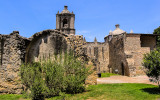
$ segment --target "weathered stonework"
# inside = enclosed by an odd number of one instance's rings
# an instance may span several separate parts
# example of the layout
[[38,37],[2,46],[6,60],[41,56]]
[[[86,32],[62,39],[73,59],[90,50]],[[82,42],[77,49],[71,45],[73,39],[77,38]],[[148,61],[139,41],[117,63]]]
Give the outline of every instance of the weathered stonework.
[[1,56],[0,59],[1,64],[0,67],[0,92],[7,93],[21,93],[21,88],[22,88],[20,84],[19,83],[19,78],[18,74],[19,72],[19,68],[21,64],[21,62],[23,62],[25,58],[24,59],[25,52],[26,54],[26,49],[27,45],[29,42],[28,40],[20,36],[18,31],[15,31],[9,35],[1,35],[0,38],[0,56]]
[[92,59],[93,59],[97,62],[97,66],[96,64],[97,68],[96,69],[98,73],[108,72],[109,71],[108,67],[109,63],[109,49],[108,44],[107,42],[101,43],[96,41],[94,42],[86,42],[83,47],[84,49],[84,53],[85,51],[86,55]]
[[156,47],[156,35],[146,34],[126,34],[126,37],[124,45],[124,51],[127,57],[127,59],[126,59],[128,64],[130,75],[131,76],[133,76],[145,74],[144,71],[144,66],[143,68],[142,63],[143,55],[147,53],[148,53]]
[[74,20],[75,22],[75,14],[72,12],[71,14],[68,10],[68,6],[64,6],[64,9],[60,14],[58,10],[58,13],[56,15],[56,30],[57,30],[66,34],[70,34],[75,35]]
[[144,56],[144,54],[148,53],[155,48],[156,48],[156,35],[150,34],[134,34],[124,33],[119,35],[109,36],[105,37],[107,43],[108,41],[109,45],[109,72],[113,73],[117,73],[122,75],[131,76],[143,75],[145,70],[143,66],[142,65],[142,60]]
[[97,42],[97,39],[93,42],[86,42],[85,38],[79,35],[75,35],[75,31],[74,26],[75,15],[69,12],[66,6],[64,10],[56,15],[56,30],[46,30],[36,33],[30,38],[25,38],[20,36],[18,31],[14,31],[9,35],[0,35],[0,93],[17,93],[15,94],[21,93],[22,87],[20,81],[20,77],[18,76],[20,65],[24,62],[40,61],[42,59],[46,59],[50,57],[56,53],[57,54],[63,52],[72,50],[76,56],[85,61],[89,61],[85,67],[92,66],[93,73],[88,77],[85,83],[88,84],[96,84],[97,73],[107,72],[116,73],[122,75],[130,76],[143,75],[144,73],[144,69],[142,63],[143,54],[148,53],[156,47],[156,35],[150,34],[136,34],[132,33],[127,33],[119,28],[119,24],[116,25],[116,29],[113,32],[111,31],[108,36],[105,37],[105,42]]
[[115,73],[123,75],[129,76],[128,66],[127,66],[125,53],[124,52],[124,35],[117,35],[119,36],[112,37],[112,38],[109,42],[109,72],[111,73]]

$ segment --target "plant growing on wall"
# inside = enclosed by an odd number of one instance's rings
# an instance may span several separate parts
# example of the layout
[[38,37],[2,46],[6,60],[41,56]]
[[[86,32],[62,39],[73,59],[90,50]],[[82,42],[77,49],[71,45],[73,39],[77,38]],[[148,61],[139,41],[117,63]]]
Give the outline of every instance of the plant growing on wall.
[[144,55],[143,62],[143,66],[147,69],[146,72],[147,76],[154,78],[155,78],[158,83],[160,89],[160,83],[159,85],[160,77],[160,48],[158,48],[154,50],[149,53]]

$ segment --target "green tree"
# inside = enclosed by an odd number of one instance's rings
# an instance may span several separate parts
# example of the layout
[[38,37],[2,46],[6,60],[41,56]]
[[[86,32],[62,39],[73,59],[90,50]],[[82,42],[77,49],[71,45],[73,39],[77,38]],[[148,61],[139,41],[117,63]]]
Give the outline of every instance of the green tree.
[[[159,34],[160,35],[160,26],[154,30],[153,34]],[[160,36],[158,36],[157,37],[157,46],[160,47]]]
[[155,78],[158,83],[159,89],[160,87],[160,83],[159,85],[160,77],[160,48],[158,48],[154,50],[149,53],[145,54],[143,60],[143,65],[146,69],[146,72],[147,76],[154,78]]

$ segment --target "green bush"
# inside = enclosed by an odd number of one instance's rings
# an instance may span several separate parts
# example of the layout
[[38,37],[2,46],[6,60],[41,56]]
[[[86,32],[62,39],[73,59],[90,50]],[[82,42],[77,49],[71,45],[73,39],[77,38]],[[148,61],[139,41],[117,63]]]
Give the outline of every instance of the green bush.
[[87,79],[89,69],[86,68],[84,63],[83,63],[77,59],[75,59],[75,58],[71,53],[70,55],[65,57],[64,64],[65,71],[66,75],[65,78],[66,76],[66,86],[67,84],[66,91],[68,93],[79,93],[84,91],[85,89],[84,85],[85,81],[86,77]]
[[60,65],[57,61],[58,60],[51,62],[53,61],[50,60],[43,62],[42,66],[43,64],[44,74],[45,80],[46,90],[45,94],[48,98],[49,97],[53,96],[58,95],[62,92],[65,91],[66,86],[65,81],[64,72],[64,68],[61,63]]
[[160,48],[156,48],[158,49],[152,51],[149,53],[144,55],[143,62],[143,66],[147,69],[146,72],[147,76],[154,78],[155,78],[158,83],[160,89],[159,80],[160,82]]
[[45,96],[46,97],[51,97],[59,95],[65,93],[73,93],[71,94],[83,92],[85,89],[85,84],[84,84],[86,79],[89,74],[88,75],[89,68],[88,70],[85,66],[85,63],[77,58],[71,53],[70,54],[66,54],[62,55],[62,54],[54,56],[54,59],[43,60],[40,62],[36,62],[28,64],[24,64],[21,66],[21,70],[20,70],[22,82],[27,88],[26,91],[28,88],[31,92],[31,96],[33,100],[37,100],[39,99],[43,100]]
[[22,83],[28,88],[25,90],[30,89],[31,93],[31,96],[33,100],[42,100],[44,99],[43,88],[44,85],[43,82],[44,84],[43,79],[41,64],[36,62],[35,63],[29,64],[24,64],[21,66],[21,70],[20,68]]

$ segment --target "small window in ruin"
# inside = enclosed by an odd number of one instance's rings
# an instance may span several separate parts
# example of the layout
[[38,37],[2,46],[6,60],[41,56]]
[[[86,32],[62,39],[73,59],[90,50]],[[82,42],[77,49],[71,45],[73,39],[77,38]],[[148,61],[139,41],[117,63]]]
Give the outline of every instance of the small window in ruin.
[[63,21],[63,27],[67,26],[67,20],[66,17]]

